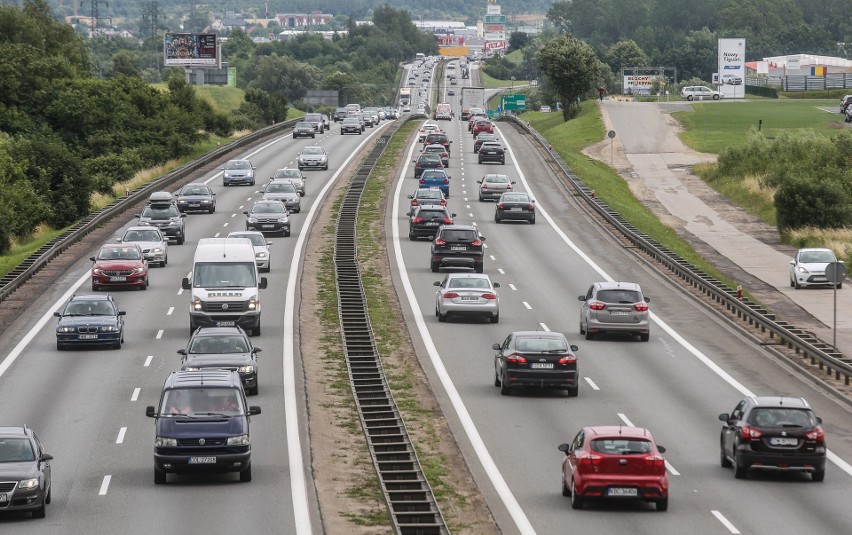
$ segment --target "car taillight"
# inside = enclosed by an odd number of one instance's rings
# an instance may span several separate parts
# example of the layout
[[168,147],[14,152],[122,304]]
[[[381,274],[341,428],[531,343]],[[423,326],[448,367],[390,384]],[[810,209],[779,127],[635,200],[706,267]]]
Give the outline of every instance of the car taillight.
[[535,210],[535,206],[532,204],[528,204],[527,208],[529,211],[533,211]]
[[413,218],[412,222],[415,224],[418,224],[423,222],[424,220],[423,218],[418,216],[418,217]]
[[418,203],[419,202],[415,199],[412,199],[411,202],[411,206],[416,206]]
[[648,310],[648,305],[644,303],[638,303],[634,305],[635,310],[643,312]]
[[445,178],[443,183],[445,184],[449,184],[449,180]]
[[820,442],[824,441],[824,431],[819,427],[806,433],[805,437],[809,440]]
[[483,298],[489,300],[495,300],[497,299],[497,295],[493,293],[485,293],[480,296]]
[[502,203],[501,203],[497,205],[497,209],[503,210],[504,208],[505,210],[505,205]]
[[425,179],[423,178],[420,179],[420,184],[425,184]]
[[576,356],[572,354],[570,354],[562,356],[558,362],[560,364],[568,364],[575,363],[577,359],[576,360]]
[[443,219],[443,223],[446,224],[452,224],[453,222],[453,221],[451,218],[447,217],[444,218]]
[[422,163],[418,161],[417,163],[416,161],[416,167],[422,167]]
[[589,307],[593,310],[599,311],[604,309],[606,305],[604,303],[600,302],[591,302],[590,304],[589,302]]
[[483,183],[481,187],[482,187],[483,190],[487,190],[488,188],[487,184]]
[[442,295],[443,298],[447,299],[458,298],[459,296],[460,295],[454,292],[447,292]]
[[762,436],[763,432],[756,429],[752,427],[747,426],[743,426],[740,430],[742,438],[747,439],[756,439]]
[[437,245],[446,245],[447,242],[444,240],[439,238],[434,240],[434,244]]
[[665,470],[665,461],[661,456],[656,454],[652,454],[647,456],[643,459],[646,465],[651,467],[660,469]]
[[526,358],[522,355],[515,353],[513,353],[505,357],[508,363],[519,364],[527,363]]
[[470,241],[470,245],[475,246],[481,246],[482,244],[481,240],[477,240]]
[[511,184],[508,184],[506,188],[507,190],[511,190],[513,189]]
[[578,456],[577,460],[578,466],[595,466],[599,465],[602,460],[602,456],[593,454],[588,454],[586,455]]
[[446,206],[446,204],[447,204],[445,199],[441,199],[440,203],[442,206]]

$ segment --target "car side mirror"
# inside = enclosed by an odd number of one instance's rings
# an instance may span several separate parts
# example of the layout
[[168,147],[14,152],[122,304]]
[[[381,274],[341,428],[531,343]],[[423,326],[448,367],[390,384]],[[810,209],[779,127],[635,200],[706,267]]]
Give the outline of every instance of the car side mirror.
[[727,413],[723,413],[718,416],[719,421],[728,422],[730,419],[730,415]]
[[451,216],[451,217],[455,218],[457,215],[456,213],[452,213]]
[[658,444],[657,447],[658,452],[661,453],[661,454],[666,452],[666,448],[663,446]]
[[501,348],[500,344],[499,343],[495,343],[492,345],[492,349],[495,350],[500,350]]
[[211,193],[211,195],[215,197],[216,195],[216,193]]
[[570,444],[565,443],[567,444],[561,444],[558,446],[558,450],[563,452],[567,455],[571,450]]
[[261,414],[261,407],[257,406],[249,406],[248,414],[251,415],[256,415]]
[[493,285],[494,288],[500,288],[500,283],[498,282],[494,282]]
[[434,281],[433,284],[433,286],[439,286],[441,285],[441,281]]
[[407,197],[408,199],[412,199],[415,197],[412,195],[408,195]]
[[89,258],[90,260],[94,262],[95,261],[95,257],[93,256]]
[[248,211],[243,211],[244,216],[245,215],[248,215]]
[[262,352],[262,349],[258,347],[254,347],[252,350],[252,353],[258,353]]
[[186,290],[190,290],[191,289],[191,285],[188,277],[183,277],[181,285],[182,289]]
[[179,354],[186,357],[187,353],[185,349],[179,349],[178,351],[177,349],[177,354]]
[[511,184],[516,184],[516,181],[512,181]]
[[122,316],[126,315],[126,311],[120,310],[117,314],[118,316]]
[[181,218],[185,218],[189,216],[185,213],[181,213],[180,216]]
[[156,418],[156,411],[154,406],[147,406],[146,409],[146,415],[147,417]]
[[406,212],[407,217],[408,216],[412,216],[414,212],[408,211],[410,212]]
[[486,241],[486,237],[481,235],[479,237],[480,241]]
[[39,460],[43,462],[53,460],[54,457],[52,455],[44,453],[44,454],[41,455]]
[[816,420],[818,424],[822,424],[822,418],[820,417],[816,417]]
[[578,295],[578,300],[583,302],[587,300],[586,299],[585,295],[580,295],[579,297]]
[[121,240],[123,239],[119,238],[115,240],[117,243],[121,243],[123,241]]
[[644,297],[644,301],[647,303],[649,303],[651,300],[651,298],[649,297]]
[[572,345],[574,344],[570,345],[570,349],[574,352],[578,351],[579,349],[580,348],[576,345]]
[[258,284],[259,289],[266,289],[268,284],[267,279],[266,277],[262,277],[261,276],[259,286]]
[[796,261],[794,260],[790,260],[790,265],[795,265]]
[[265,244],[267,246],[272,246],[274,242],[267,241]]
[[219,170],[224,170],[225,169],[224,166],[222,167],[220,167]]

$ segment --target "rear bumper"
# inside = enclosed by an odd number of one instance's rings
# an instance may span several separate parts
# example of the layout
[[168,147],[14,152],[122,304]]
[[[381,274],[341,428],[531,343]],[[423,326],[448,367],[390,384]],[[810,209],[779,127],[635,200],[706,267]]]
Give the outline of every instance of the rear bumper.
[[824,470],[826,462],[825,448],[818,448],[814,454],[792,455],[788,453],[781,453],[777,454],[764,452],[754,452],[746,445],[740,445],[736,453],[738,464],[754,469],[773,471],[807,471]]
[[483,260],[482,256],[453,256],[433,255],[433,261],[442,267],[455,267],[472,268],[476,266],[480,266],[483,264]]
[[[622,499],[636,499],[653,501],[667,497],[669,484],[668,476],[635,476],[623,478],[616,478],[609,475],[584,475],[580,480],[575,480],[575,490],[585,498]],[[613,496],[609,494],[609,488],[637,488],[637,496]]]
[[254,329],[260,326],[260,310],[256,311],[229,315],[219,314],[215,315],[205,312],[199,312],[193,311],[190,315],[190,320],[195,327],[214,327],[219,326],[223,323],[233,322],[233,325],[241,327],[244,329]]
[[507,368],[504,373],[505,380],[508,386],[515,387],[563,388],[577,386],[578,376],[578,370],[524,370]]
[[607,323],[601,322],[593,318],[588,318],[587,323],[588,330],[595,333],[602,332],[625,332],[640,333],[644,334],[649,332],[649,322],[648,320],[632,323]]
[[530,211],[520,211],[502,210],[498,210],[496,213],[501,220],[520,220],[529,221],[535,218],[535,213]]

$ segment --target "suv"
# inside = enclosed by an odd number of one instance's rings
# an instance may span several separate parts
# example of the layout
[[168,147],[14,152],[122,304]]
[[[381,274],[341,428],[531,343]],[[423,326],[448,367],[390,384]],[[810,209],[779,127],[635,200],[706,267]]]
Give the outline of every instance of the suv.
[[471,268],[478,273],[484,273],[484,253],[483,244],[485,237],[480,235],[476,227],[471,225],[457,225],[444,225],[438,228],[432,243],[430,265],[432,272],[438,272],[441,267],[454,267]]
[[498,162],[503,165],[505,165],[505,148],[498,142],[485,142],[481,144],[478,153],[478,163],[481,164],[485,162]]
[[154,484],[166,484],[168,473],[210,473],[239,472],[240,482],[249,482],[252,478],[251,466],[250,416],[262,413],[260,407],[254,406],[248,407],[240,378],[235,370],[173,371],[166,380],[161,393],[158,408],[147,406],[145,415],[155,419],[154,464]]
[[310,123],[315,133],[323,134],[325,130],[322,114],[318,113],[309,113],[304,116],[304,122]]
[[224,369],[237,371],[241,378],[244,389],[247,395],[258,395],[258,376],[257,355],[262,349],[253,347],[248,336],[243,329],[238,326],[232,327],[201,327],[196,330],[187,343],[186,347],[177,351],[181,356],[182,364],[181,371],[197,371],[207,369]]
[[423,142],[424,146],[434,145],[438,144],[444,147],[448,154],[451,152],[450,146],[451,142],[446,134],[442,132],[434,132],[428,134],[425,138]]
[[681,96],[689,101],[708,99],[718,100],[722,97],[722,93],[704,86],[687,86],[682,88],[681,92]]
[[283,203],[278,200],[266,200],[262,199],[255,202],[250,210],[243,212],[246,217],[245,230],[248,231],[256,230],[264,233],[279,233],[286,237],[290,236],[291,229],[288,211]]
[[221,169],[223,172],[223,186],[227,187],[234,184],[241,184],[255,185],[255,168],[249,160],[244,160],[236,159],[228,161]]
[[591,340],[597,333],[608,332],[626,332],[638,334],[641,341],[645,342],[649,340],[650,324],[648,303],[651,299],[643,295],[640,286],[634,283],[626,282],[599,282],[591,285],[586,294],[578,297],[579,301],[583,302],[580,313],[579,333],[585,335],[586,340]]
[[724,413],[719,415],[719,419],[724,422],[721,432],[721,449],[720,458],[721,466],[727,468],[733,467],[735,479],[745,478],[749,469],[776,471],[801,471],[810,473],[813,481],[824,481],[827,448],[821,419],[816,416],[805,399],[781,396],[749,397],[741,401],[730,414]]
[[419,237],[426,237],[433,238],[438,227],[447,224],[452,224],[456,214],[450,213],[446,206],[438,205],[427,205],[423,206],[415,206],[407,214],[409,217],[409,229],[408,236],[410,240],[415,240]]
[[140,225],[148,225],[158,228],[164,236],[175,240],[178,245],[182,245],[185,241],[185,226],[184,219],[188,215],[179,211],[177,204],[172,203],[170,204],[150,204],[146,205],[141,214],[136,214]]
[[39,439],[31,429],[25,425],[21,427],[0,427],[0,511],[32,511],[32,518],[45,518],[45,505],[51,503],[51,470],[50,461],[54,458],[45,452]]

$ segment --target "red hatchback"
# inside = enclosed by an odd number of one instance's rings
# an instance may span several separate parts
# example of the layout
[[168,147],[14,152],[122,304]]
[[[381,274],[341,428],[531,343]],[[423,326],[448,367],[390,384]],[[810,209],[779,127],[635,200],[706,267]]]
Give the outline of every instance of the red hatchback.
[[105,286],[132,286],[146,290],[149,282],[147,261],[144,260],[141,248],[135,243],[104,244],[97,255],[89,258],[94,262],[92,269],[92,290],[96,291]]
[[641,500],[655,503],[658,511],[666,511],[668,507],[669,478],[662,454],[666,448],[657,445],[647,429],[621,426],[584,427],[570,444],[561,444],[558,449],[565,453],[562,464],[562,495],[571,497],[572,509],[582,509],[586,500],[593,499]]
[[476,137],[481,133],[494,134],[493,125],[490,121],[486,120],[479,120],[473,125],[472,132],[474,137]]

